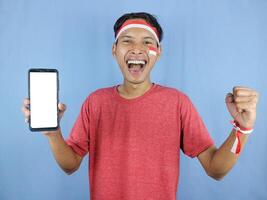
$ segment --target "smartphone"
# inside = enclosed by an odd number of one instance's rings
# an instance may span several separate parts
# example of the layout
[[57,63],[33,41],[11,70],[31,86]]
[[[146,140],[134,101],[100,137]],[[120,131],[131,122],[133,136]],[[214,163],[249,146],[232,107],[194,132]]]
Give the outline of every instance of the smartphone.
[[52,131],[58,129],[59,125],[59,120],[58,115],[59,111],[58,106],[59,99],[58,95],[59,89],[59,84],[58,71],[59,70],[55,69],[33,68],[28,70],[28,92],[30,103],[29,111],[30,109],[29,127],[31,131]]

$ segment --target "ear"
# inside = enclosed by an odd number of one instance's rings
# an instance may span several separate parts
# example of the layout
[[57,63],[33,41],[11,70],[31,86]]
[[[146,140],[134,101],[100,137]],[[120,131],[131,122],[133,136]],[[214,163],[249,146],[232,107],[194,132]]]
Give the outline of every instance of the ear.
[[162,52],[162,47],[163,46],[159,45],[157,55],[157,60],[159,60],[161,56]]
[[114,58],[116,55],[116,43],[113,43],[112,48],[112,54]]

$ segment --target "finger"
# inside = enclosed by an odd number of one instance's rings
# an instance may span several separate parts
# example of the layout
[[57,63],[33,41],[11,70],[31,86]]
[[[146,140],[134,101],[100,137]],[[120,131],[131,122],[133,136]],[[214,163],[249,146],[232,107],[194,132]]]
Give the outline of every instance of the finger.
[[29,98],[25,98],[23,102],[23,105],[27,107],[29,106],[30,102]]
[[61,112],[65,112],[66,108],[66,105],[62,103],[60,103],[59,102],[58,107]]
[[236,103],[236,107],[238,112],[248,111],[252,111],[256,109],[256,103],[244,102],[240,102],[242,103]]
[[240,103],[243,102],[243,103],[246,102],[257,102],[257,97],[255,96],[235,96],[234,98],[234,102]]
[[30,111],[27,107],[23,106],[22,109],[22,111],[25,117],[28,118],[30,115]]
[[242,86],[236,86],[232,88],[234,89],[233,90],[241,89],[252,90],[254,89],[248,87]]
[[29,118],[25,118],[25,123],[29,123]]
[[226,96],[225,101],[227,103],[232,103],[234,101],[233,94],[232,93],[228,93]]
[[258,96],[258,94],[255,90],[245,89],[236,89],[233,91],[233,95],[236,97],[237,96]]

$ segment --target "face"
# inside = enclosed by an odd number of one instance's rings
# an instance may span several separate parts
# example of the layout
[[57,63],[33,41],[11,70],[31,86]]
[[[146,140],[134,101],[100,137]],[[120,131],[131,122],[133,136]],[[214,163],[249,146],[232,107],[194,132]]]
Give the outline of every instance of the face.
[[[131,28],[124,31],[119,37],[116,44],[113,45],[112,52],[113,55],[116,59],[119,65],[121,70],[124,77],[124,81],[134,84],[139,84],[151,81],[150,80],[150,73],[154,65],[160,56],[161,49],[157,46],[157,42],[152,33],[144,29],[140,28]],[[153,47],[158,49],[157,55],[149,55],[149,47]]]

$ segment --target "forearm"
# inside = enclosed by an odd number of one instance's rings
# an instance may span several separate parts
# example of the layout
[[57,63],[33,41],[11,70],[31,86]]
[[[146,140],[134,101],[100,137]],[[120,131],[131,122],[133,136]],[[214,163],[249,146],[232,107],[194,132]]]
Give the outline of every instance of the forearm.
[[66,173],[70,174],[76,170],[77,170],[80,164],[81,158],[68,146],[64,140],[63,135],[62,137],[61,129],[57,129],[59,130],[49,133],[47,136],[51,148],[52,154],[53,152],[54,157],[59,165]]
[[[215,151],[211,159],[210,164],[210,169],[212,174],[219,179],[226,175],[232,168],[236,162],[240,154],[236,154],[232,152],[231,151],[232,148],[235,140],[236,138],[235,130],[232,130],[231,134],[229,136],[225,142],[220,146],[220,148]],[[240,138],[241,144],[241,152],[246,143],[248,138],[248,135],[241,134]]]

